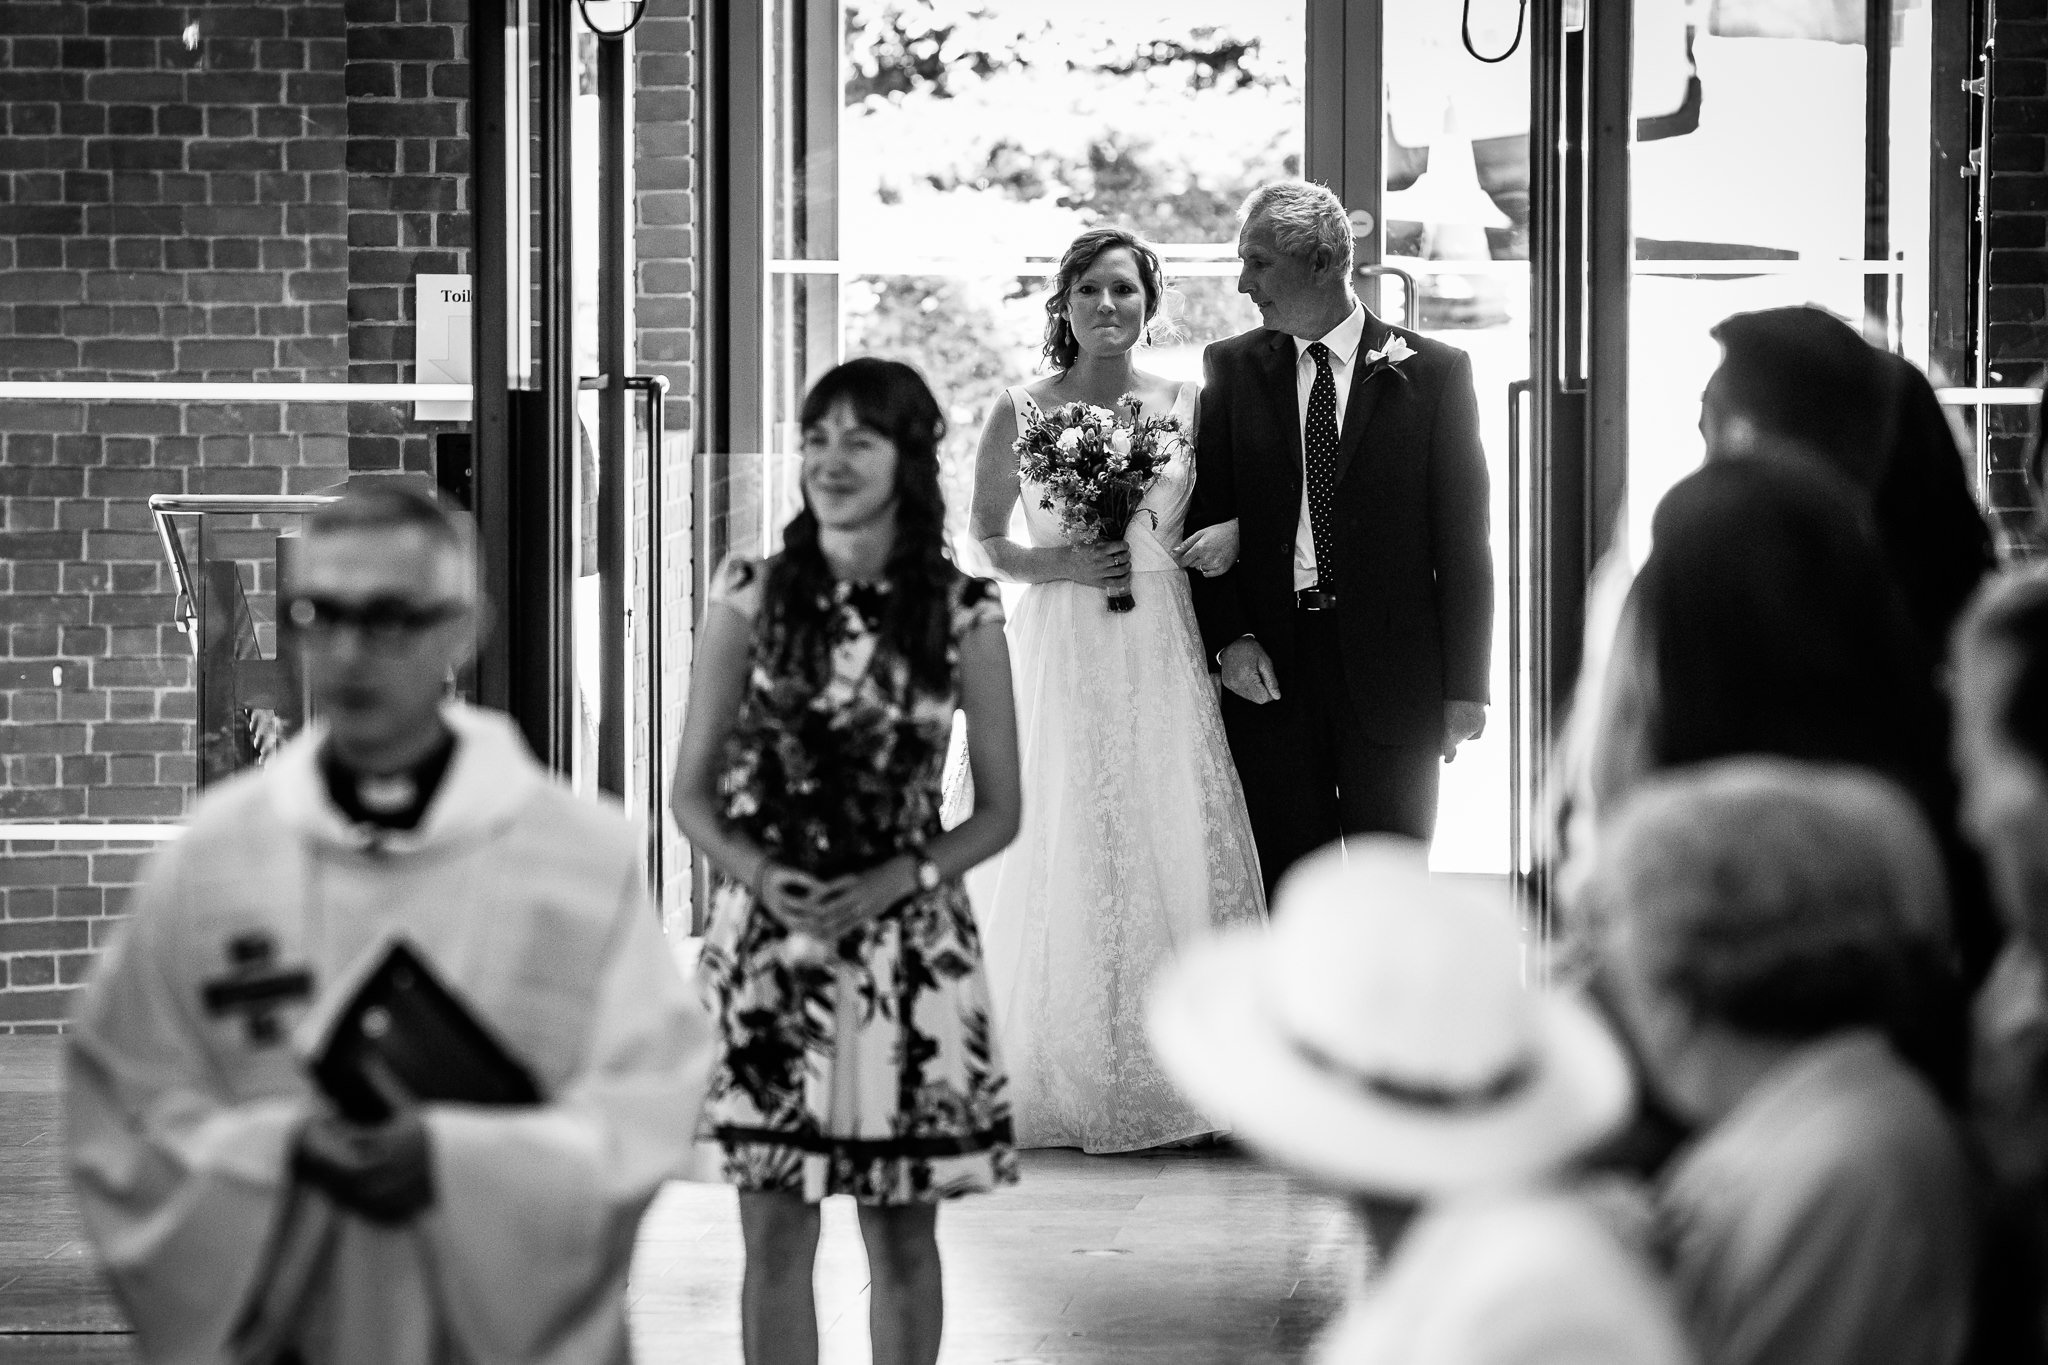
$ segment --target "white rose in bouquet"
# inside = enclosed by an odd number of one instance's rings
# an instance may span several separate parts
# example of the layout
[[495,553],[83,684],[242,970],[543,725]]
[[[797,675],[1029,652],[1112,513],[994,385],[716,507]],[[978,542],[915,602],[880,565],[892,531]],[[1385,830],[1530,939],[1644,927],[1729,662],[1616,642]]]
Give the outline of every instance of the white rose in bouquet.
[[1070,427],[1062,431],[1057,438],[1057,448],[1063,451],[1070,452],[1078,448],[1081,440],[1081,433],[1079,428]]

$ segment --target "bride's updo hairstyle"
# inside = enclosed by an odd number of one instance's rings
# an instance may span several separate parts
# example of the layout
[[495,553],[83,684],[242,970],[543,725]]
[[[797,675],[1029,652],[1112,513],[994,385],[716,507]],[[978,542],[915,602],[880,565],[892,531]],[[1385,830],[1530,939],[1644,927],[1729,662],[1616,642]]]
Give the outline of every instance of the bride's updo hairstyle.
[[[800,427],[808,430],[843,402],[860,423],[890,440],[897,451],[895,544],[884,572],[891,596],[884,610],[881,632],[906,658],[918,680],[943,687],[948,671],[949,612],[948,591],[954,571],[946,552],[944,498],[940,481],[939,446],[948,428],[941,408],[918,370],[899,361],[859,356],[829,370],[809,389],[800,411]],[[791,628],[784,633],[788,654],[777,662],[780,669],[827,673],[831,663],[825,628],[833,606],[834,579],[819,546],[819,525],[806,496],[804,505],[785,528],[782,553],[771,562],[765,591],[767,611],[780,614]]]
[[1042,352],[1055,369],[1064,372],[1074,367],[1080,353],[1077,339],[1065,315],[1069,295],[1073,287],[1104,252],[1122,247],[1131,251],[1146,298],[1145,317],[1148,328],[1160,308],[1163,291],[1163,274],[1157,254],[1134,234],[1120,228],[1100,227],[1090,229],[1077,236],[1063,254],[1054,285],[1046,304],[1047,321]]

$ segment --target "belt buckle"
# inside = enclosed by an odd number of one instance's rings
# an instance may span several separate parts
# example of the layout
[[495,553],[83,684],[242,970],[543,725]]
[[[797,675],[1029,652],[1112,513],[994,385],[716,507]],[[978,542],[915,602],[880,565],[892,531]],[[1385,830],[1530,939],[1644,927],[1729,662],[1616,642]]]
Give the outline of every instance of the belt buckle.
[[1334,609],[1338,600],[1335,591],[1319,588],[1296,590],[1297,607],[1307,611],[1322,611]]

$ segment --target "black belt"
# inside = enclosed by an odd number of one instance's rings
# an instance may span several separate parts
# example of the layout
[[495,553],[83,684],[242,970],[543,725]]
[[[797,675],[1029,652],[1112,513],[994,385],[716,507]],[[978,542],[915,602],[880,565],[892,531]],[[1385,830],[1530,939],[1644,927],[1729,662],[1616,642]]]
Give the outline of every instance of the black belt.
[[1295,596],[1297,608],[1306,611],[1316,611],[1335,610],[1338,598],[1334,590],[1319,588],[1309,588],[1296,591]]

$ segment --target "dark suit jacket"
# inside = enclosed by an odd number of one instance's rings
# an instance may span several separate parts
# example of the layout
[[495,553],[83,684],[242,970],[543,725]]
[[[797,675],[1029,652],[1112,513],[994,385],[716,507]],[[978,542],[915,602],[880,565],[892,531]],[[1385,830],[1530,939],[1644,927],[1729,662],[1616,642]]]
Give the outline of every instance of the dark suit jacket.
[[[1387,325],[1368,312],[1341,433],[1334,515],[1342,661],[1347,688],[1367,737],[1382,745],[1440,743],[1445,700],[1487,701],[1493,586],[1488,531],[1488,483],[1469,357],[1457,348]],[[1238,565],[1217,579],[1193,578],[1196,608],[1209,655],[1245,634],[1254,635],[1273,659],[1284,695],[1296,663],[1293,561],[1303,476],[1293,337],[1261,328],[1208,346],[1197,445],[1197,481],[1188,523],[1190,530],[1237,516],[1242,526]],[[1394,369],[1366,370],[1365,351],[1383,348],[1390,333],[1404,338],[1415,353]]]

